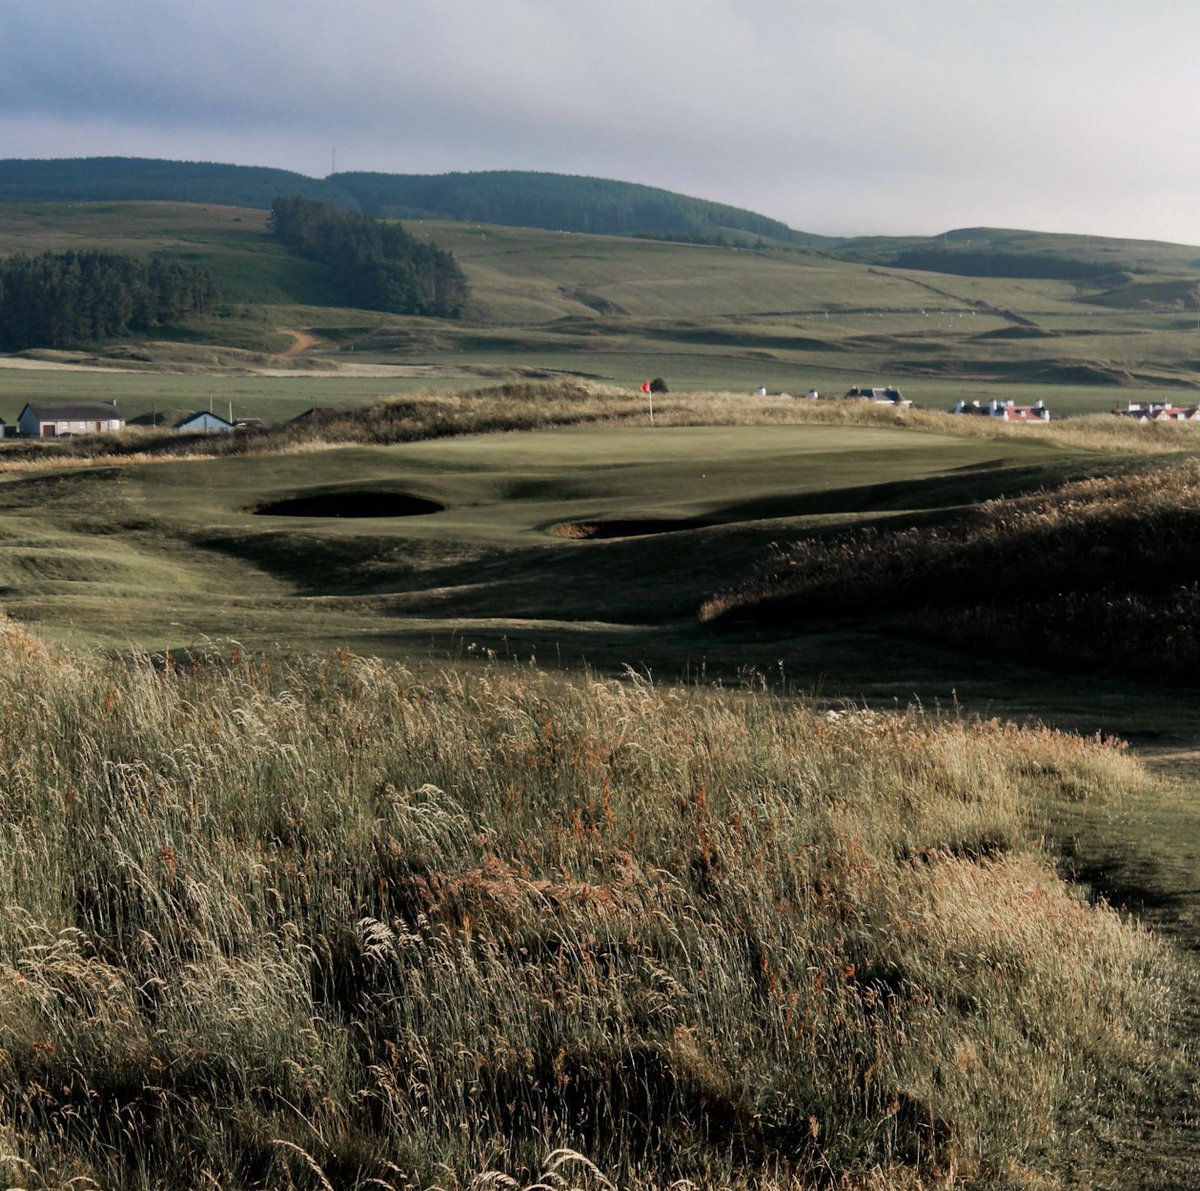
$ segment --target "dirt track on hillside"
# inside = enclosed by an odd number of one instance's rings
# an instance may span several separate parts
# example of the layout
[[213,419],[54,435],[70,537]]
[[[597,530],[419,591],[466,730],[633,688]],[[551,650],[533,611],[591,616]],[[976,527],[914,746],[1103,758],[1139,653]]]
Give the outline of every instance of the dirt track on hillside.
[[294,339],[293,344],[281,354],[286,357],[293,357],[321,345],[325,341],[309,332],[290,328],[281,328],[280,330]]

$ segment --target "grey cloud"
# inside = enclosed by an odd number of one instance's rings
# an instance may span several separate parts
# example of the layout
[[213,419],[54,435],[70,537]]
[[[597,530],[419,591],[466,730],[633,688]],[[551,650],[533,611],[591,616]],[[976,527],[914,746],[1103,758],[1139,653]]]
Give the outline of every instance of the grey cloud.
[[510,167],[598,174],[659,185],[759,209],[808,230],[936,232],[950,226],[988,223],[1197,240],[1200,232],[1186,200],[1199,180],[1189,145],[1198,105],[1188,58],[1200,29],[1200,11],[1176,0],[1092,0],[1082,3],[857,0],[607,0],[348,0],[194,0],[185,7],[133,0],[3,0],[0,4],[0,128],[6,157],[120,153],[230,160],[323,173],[335,143],[341,168],[421,171]]

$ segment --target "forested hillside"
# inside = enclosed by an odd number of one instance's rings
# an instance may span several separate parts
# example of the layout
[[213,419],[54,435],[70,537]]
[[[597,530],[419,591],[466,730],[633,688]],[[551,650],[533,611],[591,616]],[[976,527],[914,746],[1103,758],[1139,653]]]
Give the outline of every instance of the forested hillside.
[[49,160],[0,159],[0,204],[164,201],[235,206],[268,210],[278,196],[297,196],[381,219],[425,219],[734,245],[764,241],[818,248],[834,257],[863,264],[964,276],[1064,280],[1100,287],[1123,284],[1129,275],[1163,272],[1192,275],[1200,271],[1200,255],[1195,248],[1172,244],[980,227],[958,229],[935,236],[827,237],[795,230],[780,221],[750,211],[649,186],[600,178],[527,171],[479,171],[429,175],[346,171],[321,179],[285,170],[205,162],[188,162],[118,157]]
[[355,208],[356,200],[332,183],[285,170],[204,162],[189,162],[121,157],[99,157],[51,160],[17,159],[0,160],[0,203],[84,202],[146,200],[206,203],[268,209],[275,198],[283,194],[319,199],[344,208]]
[[757,236],[792,243],[816,243],[824,239],[796,232],[783,223],[755,213],[642,185],[603,179],[520,171],[499,171],[426,175],[375,173],[341,173],[321,180],[285,170],[222,164],[113,157],[50,160],[0,159],[0,203],[92,202],[134,200],[182,201],[267,209],[281,195],[305,197],[381,218],[437,218],[621,235],[653,234],[709,242]]
[[302,255],[327,265],[343,293],[346,304],[362,309],[439,317],[456,317],[461,313],[469,291],[466,280],[453,256],[432,244],[417,241],[397,223],[382,223],[361,213],[340,211],[332,205],[297,197],[277,198],[273,204],[270,225],[274,236]]
[[215,299],[215,288],[208,272],[175,262],[96,251],[12,256],[0,263],[0,350],[13,351],[33,347],[65,347],[182,321],[206,311]]
[[814,243],[823,239],[794,231],[784,223],[741,209],[689,197],[652,187],[597,178],[521,171],[489,171],[438,175],[406,175],[379,173],[345,173],[333,175],[330,180],[354,196],[364,211],[382,218],[435,218],[604,234],[660,234],[714,241],[735,232],[793,243]]

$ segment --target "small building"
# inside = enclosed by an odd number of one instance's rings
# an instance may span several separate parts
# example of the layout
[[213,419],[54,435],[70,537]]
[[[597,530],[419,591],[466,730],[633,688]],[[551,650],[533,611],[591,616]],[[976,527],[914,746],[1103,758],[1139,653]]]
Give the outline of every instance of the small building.
[[844,398],[862,398],[881,404],[889,404],[897,406],[912,406],[911,400],[904,398],[899,389],[893,386],[883,387],[872,387],[854,386],[844,394]]
[[959,400],[950,412],[959,415],[980,415],[1014,423],[1044,424],[1050,422],[1050,414],[1048,409],[1040,399],[1030,406],[1017,406],[1012,399],[1005,401],[994,400],[982,405],[977,401],[968,402]]
[[6,437],[8,430],[8,426],[4,419],[0,417],[0,441]]
[[120,431],[125,428],[126,418],[114,402],[65,401],[27,403],[18,418],[18,425],[21,437],[40,438]]
[[234,424],[209,411],[199,411],[188,416],[175,423],[172,427],[173,432],[183,434],[230,434],[234,432],[235,428]]

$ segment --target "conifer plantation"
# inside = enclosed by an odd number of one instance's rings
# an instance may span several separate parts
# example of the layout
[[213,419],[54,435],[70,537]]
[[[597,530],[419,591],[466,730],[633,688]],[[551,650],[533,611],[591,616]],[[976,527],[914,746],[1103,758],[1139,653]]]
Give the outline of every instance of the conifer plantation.
[[275,236],[298,253],[329,266],[344,294],[346,304],[369,310],[447,318],[460,316],[468,294],[467,282],[452,255],[434,246],[417,241],[399,223],[384,223],[356,212],[340,210],[333,205],[302,198],[277,198],[271,208],[270,226]]
[[46,252],[33,256],[18,254],[0,261],[0,350],[15,351],[33,347],[68,347],[176,323],[206,312],[215,300],[215,289],[209,273],[174,261],[97,251]]

